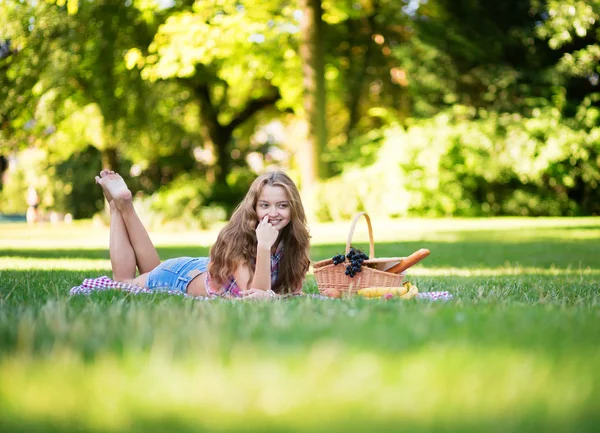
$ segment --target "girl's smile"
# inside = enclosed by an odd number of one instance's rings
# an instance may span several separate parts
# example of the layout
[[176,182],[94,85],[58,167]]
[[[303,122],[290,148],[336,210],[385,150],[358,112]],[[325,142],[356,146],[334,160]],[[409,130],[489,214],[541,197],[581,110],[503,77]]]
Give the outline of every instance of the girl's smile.
[[290,221],[291,216],[290,201],[284,188],[279,186],[264,185],[256,204],[256,211],[259,223],[267,215],[269,223],[279,230],[283,229]]

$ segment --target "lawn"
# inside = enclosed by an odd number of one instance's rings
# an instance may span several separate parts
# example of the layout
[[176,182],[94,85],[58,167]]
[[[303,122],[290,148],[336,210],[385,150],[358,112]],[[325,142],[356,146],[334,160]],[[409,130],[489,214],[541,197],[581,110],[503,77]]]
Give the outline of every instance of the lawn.
[[[67,226],[0,224],[0,431],[112,432],[279,431],[310,432],[349,431],[482,432],[597,431],[600,419],[600,218],[560,219],[530,219],[508,218],[374,221],[376,257],[402,256],[420,248],[430,248],[432,256],[409,271],[409,278],[421,291],[448,290],[455,298],[448,302],[347,299],[325,300],[312,297],[272,302],[196,301],[162,294],[134,296],[116,291],[68,298],[68,290],[85,278],[110,274],[106,229],[85,222]],[[162,259],[183,255],[205,255],[217,232],[152,233]],[[310,257],[315,261],[343,252],[349,223],[312,226],[313,246]],[[365,229],[359,225],[353,239],[356,245],[367,249]],[[304,291],[316,293],[314,277],[309,274]]]

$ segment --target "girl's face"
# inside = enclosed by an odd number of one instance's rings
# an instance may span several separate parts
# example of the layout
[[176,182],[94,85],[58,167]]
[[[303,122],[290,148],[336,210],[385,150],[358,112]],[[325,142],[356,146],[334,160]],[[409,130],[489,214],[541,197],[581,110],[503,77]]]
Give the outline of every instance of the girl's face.
[[280,231],[289,224],[291,217],[290,201],[284,188],[279,186],[264,185],[256,203],[256,211],[259,223],[266,215],[273,227]]

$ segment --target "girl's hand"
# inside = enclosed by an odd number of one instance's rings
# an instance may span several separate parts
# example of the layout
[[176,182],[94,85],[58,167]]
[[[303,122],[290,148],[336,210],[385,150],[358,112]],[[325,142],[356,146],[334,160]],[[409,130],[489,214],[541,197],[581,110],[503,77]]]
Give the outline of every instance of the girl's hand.
[[249,289],[240,292],[243,298],[248,299],[274,299],[277,295],[271,290]]
[[268,221],[268,214],[260,221],[256,229],[256,233],[258,244],[258,246],[262,247],[266,249],[270,249],[276,241],[279,235],[279,231],[271,225]]

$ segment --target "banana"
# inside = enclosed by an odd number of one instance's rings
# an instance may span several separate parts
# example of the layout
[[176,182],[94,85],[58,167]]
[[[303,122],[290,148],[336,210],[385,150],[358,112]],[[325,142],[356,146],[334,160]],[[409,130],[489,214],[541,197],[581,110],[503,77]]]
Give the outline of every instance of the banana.
[[410,290],[405,294],[401,296],[401,299],[406,300],[412,299],[416,297],[416,296],[419,292],[417,286],[411,284],[410,286]]
[[405,285],[399,287],[370,287],[361,289],[357,291],[357,295],[369,298],[378,298],[390,294],[396,296],[403,296],[409,292],[409,288]]

